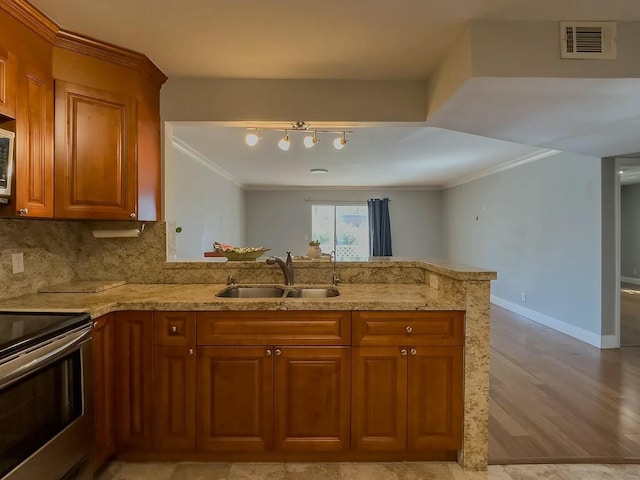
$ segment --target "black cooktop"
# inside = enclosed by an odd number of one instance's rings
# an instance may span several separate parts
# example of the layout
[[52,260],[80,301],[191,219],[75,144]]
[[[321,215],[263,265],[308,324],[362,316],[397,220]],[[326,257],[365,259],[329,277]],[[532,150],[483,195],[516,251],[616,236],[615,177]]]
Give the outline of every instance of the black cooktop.
[[80,312],[69,313],[23,312],[0,312],[0,359],[48,340],[68,331],[73,330],[84,325],[90,324],[91,318],[88,313]]

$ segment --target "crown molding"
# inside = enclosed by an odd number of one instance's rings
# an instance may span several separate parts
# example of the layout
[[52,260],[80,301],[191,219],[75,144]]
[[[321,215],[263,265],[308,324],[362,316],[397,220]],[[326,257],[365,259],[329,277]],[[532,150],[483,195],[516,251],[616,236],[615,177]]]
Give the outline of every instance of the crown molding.
[[124,66],[130,68],[137,69],[145,74],[152,82],[159,89],[168,77],[143,54],[121,47],[86,36],[65,30],[59,29],[54,41],[54,46]]
[[499,172],[518,167],[523,165],[529,163],[561,153],[559,150],[541,149],[534,152],[522,156],[510,161],[505,162],[496,166],[485,169],[447,184],[442,187],[443,190],[457,186],[495,174]]
[[59,27],[55,22],[34,6],[25,0],[0,0],[0,8],[4,10],[18,20],[28,28],[51,43],[54,43]]
[[221,176],[230,182],[241,188],[244,188],[242,184],[237,181],[231,174],[219,166],[207,157],[187,144],[174,135],[172,140],[172,144],[174,148],[188,157]]

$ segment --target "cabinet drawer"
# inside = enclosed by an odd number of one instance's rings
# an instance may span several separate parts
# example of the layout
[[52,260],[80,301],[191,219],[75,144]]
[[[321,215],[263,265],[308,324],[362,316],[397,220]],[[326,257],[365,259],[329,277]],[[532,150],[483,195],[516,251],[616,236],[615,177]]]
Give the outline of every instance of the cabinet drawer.
[[155,311],[154,316],[153,330],[154,344],[164,346],[186,346],[195,345],[196,333],[195,312],[169,312]]
[[336,311],[317,312],[293,311],[265,311],[260,312],[197,312],[197,345],[350,345],[350,312]]
[[406,312],[370,311],[372,312],[353,312],[353,346],[394,346],[437,345],[462,345],[464,336],[464,311]]

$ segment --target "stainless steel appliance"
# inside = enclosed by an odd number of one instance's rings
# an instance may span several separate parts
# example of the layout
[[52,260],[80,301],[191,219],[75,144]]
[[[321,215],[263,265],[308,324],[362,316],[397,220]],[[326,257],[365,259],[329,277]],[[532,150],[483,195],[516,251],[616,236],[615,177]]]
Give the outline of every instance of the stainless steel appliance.
[[10,131],[0,129],[0,203],[8,204],[11,196],[11,192],[13,180],[14,146],[15,134]]
[[90,462],[93,451],[93,405],[91,320],[89,314],[5,313],[0,312],[0,479],[5,480],[86,480],[91,479]]

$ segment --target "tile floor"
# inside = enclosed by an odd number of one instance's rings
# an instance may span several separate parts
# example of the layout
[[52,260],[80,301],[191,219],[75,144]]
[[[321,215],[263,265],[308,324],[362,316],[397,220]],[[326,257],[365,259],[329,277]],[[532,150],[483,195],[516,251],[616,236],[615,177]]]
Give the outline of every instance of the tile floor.
[[490,466],[488,472],[463,472],[456,463],[422,463],[418,462],[398,463],[134,463],[112,462],[97,476],[96,480],[539,480],[640,480],[640,465],[522,465]]

